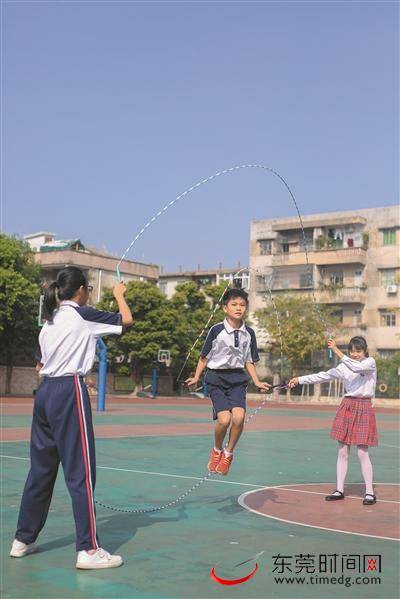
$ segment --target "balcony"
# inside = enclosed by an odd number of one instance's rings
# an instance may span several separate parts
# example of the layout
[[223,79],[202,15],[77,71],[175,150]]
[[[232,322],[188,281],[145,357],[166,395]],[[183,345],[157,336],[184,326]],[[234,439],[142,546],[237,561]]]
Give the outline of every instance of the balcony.
[[[309,264],[315,264],[320,266],[340,264],[366,264],[367,252],[364,247],[320,248],[312,247],[307,251]],[[272,266],[289,266],[302,265],[306,264],[306,254],[304,250],[295,249],[289,252],[281,252],[272,254]]]
[[316,290],[316,298],[318,302],[331,304],[346,303],[355,303],[366,304],[366,287],[337,287],[335,288],[320,289]]

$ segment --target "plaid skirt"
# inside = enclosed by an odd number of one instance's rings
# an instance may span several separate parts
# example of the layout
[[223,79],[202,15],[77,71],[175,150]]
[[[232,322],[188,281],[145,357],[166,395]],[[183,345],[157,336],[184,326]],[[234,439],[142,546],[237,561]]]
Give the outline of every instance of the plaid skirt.
[[344,397],[340,405],[335,417],[330,434],[331,438],[349,445],[359,445],[374,446],[378,445],[378,437],[375,414],[370,398],[348,397]]

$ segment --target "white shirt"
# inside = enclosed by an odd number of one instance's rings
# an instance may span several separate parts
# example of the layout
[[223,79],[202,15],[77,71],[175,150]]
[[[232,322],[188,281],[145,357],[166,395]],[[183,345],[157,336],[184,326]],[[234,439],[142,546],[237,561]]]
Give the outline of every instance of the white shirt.
[[345,396],[371,398],[375,396],[376,378],[377,373],[375,359],[370,357],[364,359],[360,361],[354,360],[346,355],[344,355],[337,367],[324,372],[324,371],[314,374],[299,377],[299,384],[308,384],[321,383],[341,378],[344,382],[345,392]]
[[119,313],[103,312],[88,306],[82,306],[72,301],[63,301],[53,315],[53,320],[45,323],[39,335],[40,351],[35,358],[44,365],[40,371],[40,376],[56,377],[72,375],[85,375],[91,370],[95,357],[97,338],[111,334],[120,335],[122,331],[122,318]]
[[244,368],[246,362],[257,362],[259,359],[255,334],[253,330],[243,322],[239,329],[234,329],[225,318],[223,322],[217,324],[210,328],[201,352],[201,356],[207,359],[207,367],[210,369],[229,369]]

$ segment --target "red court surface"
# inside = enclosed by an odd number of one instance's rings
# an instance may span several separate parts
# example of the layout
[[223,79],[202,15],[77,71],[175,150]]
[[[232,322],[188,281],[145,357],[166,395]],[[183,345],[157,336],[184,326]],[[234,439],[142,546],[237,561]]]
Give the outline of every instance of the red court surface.
[[375,483],[374,487],[377,498],[377,504],[370,506],[362,505],[364,485],[360,484],[350,484],[345,487],[345,500],[327,502],[323,497],[334,490],[331,485],[325,483],[315,484],[303,484],[281,485],[259,489],[242,494],[239,498],[239,504],[246,509],[258,515],[293,524],[348,534],[353,534],[396,541],[400,539],[400,529],[398,521],[400,501],[400,485],[396,484]]

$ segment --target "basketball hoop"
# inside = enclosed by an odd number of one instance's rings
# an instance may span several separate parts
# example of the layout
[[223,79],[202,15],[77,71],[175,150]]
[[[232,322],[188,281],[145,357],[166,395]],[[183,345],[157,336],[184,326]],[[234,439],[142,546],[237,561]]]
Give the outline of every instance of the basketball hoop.
[[157,361],[160,363],[164,363],[167,368],[170,366],[171,362],[170,350],[159,349],[158,354]]

